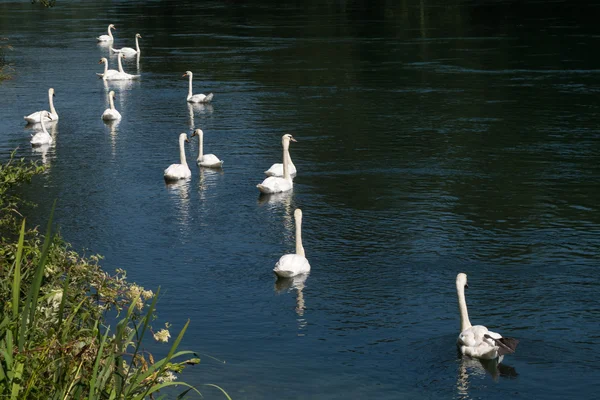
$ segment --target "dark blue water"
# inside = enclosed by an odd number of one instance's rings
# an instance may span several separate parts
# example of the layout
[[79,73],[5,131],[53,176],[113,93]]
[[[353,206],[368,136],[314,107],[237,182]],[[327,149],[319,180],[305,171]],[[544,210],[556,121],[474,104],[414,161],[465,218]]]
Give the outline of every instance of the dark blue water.
[[[214,383],[224,387],[234,399],[417,399],[596,398],[600,385],[599,215],[600,181],[600,77],[598,3],[492,1],[372,3],[350,1],[283,5],[274,2],[98,1],[59,0],[56,8],[46,10],[25,1],[0,3],[1,32],[15,49],[4,54],[12,64],[13,79],[0,84],[0,148],[3,154],[19,146],[18,154],[47,163],[48,171],[24,190],[27,197],[41,204],[29,217],[43,222],[57,197],[56,218],[66,239],[82,252],[103,254],[105,270],[127,269],[129,279],[149,288],[162,287],[157,328],[169,321],[177,333],[188,319],[192,321],[180,348],[201,352],[202,364],[186,370],[179,379],[198,385],[208,398],[220,398],[217,391],[201,384]],[[480,363],[458,358],[454,344],[460,328],[454,281],[458,271],[469,274],[467,298],[472,321],[521,340],[516,354],[505,357],[502,371],[486,371]],[[134,84],[105,84],[95,76],[101,56],[117,62],[94,38],[115,23],[116,47],[133,46],[135,33],[142,34],[140,63],[125,61],[126,71],[143,75]],[[222,172],[196,169],[197,139],[186,148],[193,178],[177,186],[164,185],[162,170],[178,160],[177,136],[196,127],[205,130],[205,150],[225,160]],[[281,158],[281,134],[294,134],[291,155],[298,170],[292,194],[261,199],[255,185],[263,180],[263,171]],[[281,255],[294,250],[293,210],[299,206],[304,212],[303,239],[312,272],[305,281],[277,283],[271,270]],[[47,107],[47,88],[55,87],[59,122],[49,128],[56,142],[44,153],[32,151],[22,116]],[[185,71],[194,71],[194,93],[216,93],[211,107],[189,107]],[[109,89],[117,91],[116,106],[124,117],[116,127],[101,122]]]

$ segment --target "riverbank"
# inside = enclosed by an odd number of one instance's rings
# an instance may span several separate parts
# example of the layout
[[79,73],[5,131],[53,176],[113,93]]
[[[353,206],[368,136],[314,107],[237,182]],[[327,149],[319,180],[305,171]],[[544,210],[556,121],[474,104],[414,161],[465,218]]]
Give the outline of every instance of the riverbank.
[[[17,187],[27,183],[36,175],[44,171],[46,167],[15,158],[14,151],[8,160],[0,165],[0,303],[3,307],[0,331],[0,396],[15,399],[32,399],[105,398],[142,399],[160,390],[178,385],[184,393],[193,392],[201,395],[198,390],[177,377],[185,367],[199,363],[198,355],[190,351],[178,351],[179,344],[188,326],[189,320],[176,337],[169,332],[169,326],[153,326],[160,288],[155,293],[128,281],[124,270],[117,270],[114,276],[102,270],[99,255],[81,256],[52,229],[52,214],[44,235],[19,212],[25,201],[14,194]],[[156,360],[148,350],[144,338],[151,338],[160,343],[169,343],[170,348],[166,357]],[[230,397],[221,389],[226,399]]]

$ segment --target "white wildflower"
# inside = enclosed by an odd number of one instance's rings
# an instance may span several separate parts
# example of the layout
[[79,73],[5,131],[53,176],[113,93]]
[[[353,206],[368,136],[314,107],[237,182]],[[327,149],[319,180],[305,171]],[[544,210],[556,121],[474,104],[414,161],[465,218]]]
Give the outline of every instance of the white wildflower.
[[58,309],[62,300],[63,295],[63,291],[61,290],[55,290],[50,293],[50,294],[47,299],[47,303],[48,305],[52,305],[52,307]]
[[154,333],[154,339],[159,342],[167,343],[170,337],[171,337],[170,332],[166,329],[162,329],[156,333]]
[[146,300],[151,299],[154,295],[155,294],[151,291],[153,290],[143,290],[141,294],[142,297]]
[[157,379],[159,383],[171,382],[177,379],[177,376],[173,373],[171,371],[167,371],[165,374]]

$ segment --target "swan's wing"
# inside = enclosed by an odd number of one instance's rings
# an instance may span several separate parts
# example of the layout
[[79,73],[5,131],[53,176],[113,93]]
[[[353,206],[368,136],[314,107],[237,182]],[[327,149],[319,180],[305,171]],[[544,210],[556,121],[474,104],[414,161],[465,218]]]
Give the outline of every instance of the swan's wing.
[[514,353],[519,342],[520,341],[514,338],[503,337],[497,338],[493,337],[488,334],[484,335],[485,339],[490,339],[494,341],[495,345],[498,346],[498,354],[501,356],[507,354]]

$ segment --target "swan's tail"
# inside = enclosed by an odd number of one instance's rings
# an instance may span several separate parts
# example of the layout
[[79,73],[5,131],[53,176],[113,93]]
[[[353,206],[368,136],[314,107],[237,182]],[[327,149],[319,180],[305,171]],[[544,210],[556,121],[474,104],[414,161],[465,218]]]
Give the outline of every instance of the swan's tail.
[[210,94],[206,95],[205,100],[204,98],[203,102],[207,103],[211,101],[212,100],[214,95],[212,94],[214,93],[208,93]]
[[505,337],[497,339],[495,339],[489,335],[485,333],[484,338],[488,339],[493,340],[498,347],[498,355],[501,356],[507,354],[514,353],[519,342],[519,340],[512,338]]

